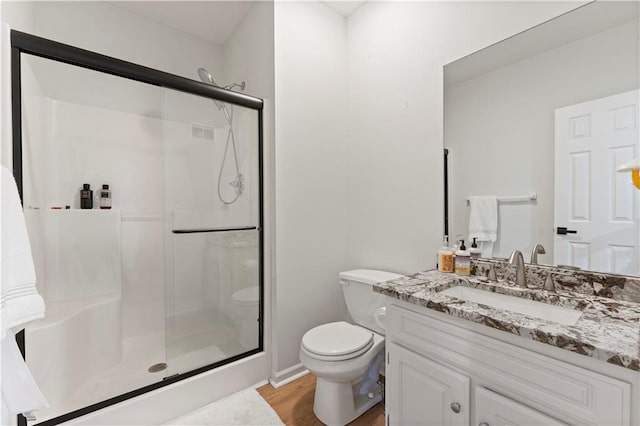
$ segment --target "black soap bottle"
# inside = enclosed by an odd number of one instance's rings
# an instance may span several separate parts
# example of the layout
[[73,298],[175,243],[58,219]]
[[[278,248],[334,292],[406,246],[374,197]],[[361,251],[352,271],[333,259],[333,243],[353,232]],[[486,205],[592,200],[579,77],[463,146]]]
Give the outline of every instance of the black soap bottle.
[[93,192],[90,188],[90,184],[83,184],[83,189],[80,190],[80,205],[81,209],[92,209],[93,207]]

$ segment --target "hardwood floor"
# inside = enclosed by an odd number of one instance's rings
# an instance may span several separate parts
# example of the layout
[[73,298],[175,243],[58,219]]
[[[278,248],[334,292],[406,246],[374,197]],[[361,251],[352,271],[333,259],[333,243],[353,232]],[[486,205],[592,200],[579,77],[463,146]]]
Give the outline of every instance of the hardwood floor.
[[[269,384],[263,386],[257,389],[260,394],[273,408],[278,414],[283,422],[288,426],[322,426],[323,424],[317,419],[313,413],[313,406],[315,391],[316,377],[312,374],[308,374],[296,380],[277,389]],[[369,410],[364,414],[349,424],[353,426],[384,426],[384,405],[382,401]]]

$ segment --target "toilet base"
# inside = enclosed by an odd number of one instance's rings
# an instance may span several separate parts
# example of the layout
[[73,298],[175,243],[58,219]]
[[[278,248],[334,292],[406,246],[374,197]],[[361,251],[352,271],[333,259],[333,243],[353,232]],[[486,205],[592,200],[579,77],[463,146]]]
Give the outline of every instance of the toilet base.
[[354,420],[382,400],[382,390],[379,384],[372,387],[373,398],[369,398],[367,394],[363,395],[358,394],[359,383],[354,384],[347,382],[336,382],[328,381],[318,377],[316,387],[313,410],[316,417],[322,422],[327,425],[334,426],[338,425],[342,426]]

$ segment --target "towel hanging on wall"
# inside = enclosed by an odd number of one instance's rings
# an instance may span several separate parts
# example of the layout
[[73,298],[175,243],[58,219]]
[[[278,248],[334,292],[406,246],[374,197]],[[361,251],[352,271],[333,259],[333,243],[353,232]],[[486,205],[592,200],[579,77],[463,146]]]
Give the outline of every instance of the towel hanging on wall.
[[6,167],[2,166],[1,185],[1,220],[2,266],[0,296],[0,311],[2,315],[2,337],[7,329],[20,326],[30,321],[44,316],[45,308],[44,301],[37,291],[35,271],[25,222],[18,192],[13,175]]
[[469,198],[470,207],[469,220],[469,240],[476,238],[477,242],[481,242],[480,247],[483,257],[491,257],[493,253],[493,243],[497,240],[498,224],[498,201],[496,196],[474,196]]
[[21,355],[11,328],[20,329],[26,322],[43,317],[45,309],[44,301],[37,291],[35,271],[26,227],[17,187],[12,174],[6,167],[2,166],[0,177],[1,199],[0,226],[1,260],[0,291],[1,341],[2,393],[2,418],[3,424],[10,416],[48,406],[46,399],[38,387]]

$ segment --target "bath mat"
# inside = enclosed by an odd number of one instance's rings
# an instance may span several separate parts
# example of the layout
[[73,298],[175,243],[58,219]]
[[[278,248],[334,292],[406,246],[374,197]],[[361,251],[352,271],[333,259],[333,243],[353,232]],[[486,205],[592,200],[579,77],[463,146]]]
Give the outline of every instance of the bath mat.
[[202,425],[231,426],[236,425],[241,426],[256,425],[267,426],[284,425],[277,414],[273,409],[258,393],[255,389],[247,389],[204,407],[199,410],[172,421],[167,424],[173,426]]

